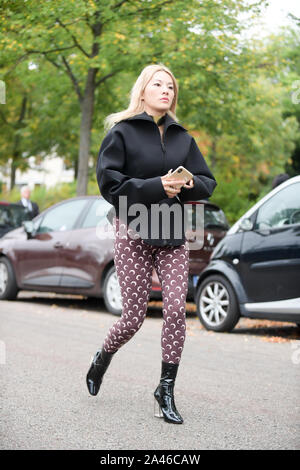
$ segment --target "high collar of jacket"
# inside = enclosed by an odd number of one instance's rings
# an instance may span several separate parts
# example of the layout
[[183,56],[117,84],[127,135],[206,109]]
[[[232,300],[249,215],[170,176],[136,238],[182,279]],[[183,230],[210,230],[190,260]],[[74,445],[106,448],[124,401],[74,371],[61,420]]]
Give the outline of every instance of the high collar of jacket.
[[[131,117],[126,120],[144,120],[152,122],[156,124],[152,116],[148,114],[148,113],[144,111],[144,112]],[[171,125],[176,125],[180,127],[185,130],[186,130],[183,126],[176,121],[167,113],[164,116],[164,125],[165,129]]]

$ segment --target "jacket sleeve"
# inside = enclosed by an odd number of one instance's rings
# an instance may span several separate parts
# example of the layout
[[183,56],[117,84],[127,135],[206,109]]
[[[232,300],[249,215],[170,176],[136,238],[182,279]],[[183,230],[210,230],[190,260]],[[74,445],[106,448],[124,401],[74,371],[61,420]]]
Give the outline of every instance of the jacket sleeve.
[[178,196],[181,201],[193,201],[209,197],[213,192],[217,184],[215,179],[208,167],[201,152],[200,151],[193,137],[192,139],[188,155],[184,164],[185,168],[191,172],[194,176],[194,186],[192,189],[182,188],[180,193],[178,193]]
[[122,137],[117,130],[113,129],[108,132],[103,141],[99,152],[96,170],[98,185],[102,196],[113,205],[118,206],[118,196],[127,196],[127,204],[141,203],[148,204],[157,203],[161,200],[167,197],[160,176],[149,178],[148,179],[134,178],[124,174],[125,160],[126,154]]

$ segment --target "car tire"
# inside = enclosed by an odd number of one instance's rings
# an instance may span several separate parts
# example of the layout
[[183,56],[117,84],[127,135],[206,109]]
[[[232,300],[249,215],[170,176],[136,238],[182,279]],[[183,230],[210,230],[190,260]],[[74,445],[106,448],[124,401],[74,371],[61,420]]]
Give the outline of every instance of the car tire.
[[223,276],[217,274],[208,276],[200,285],[197,291],[195,301],[197,309],[197,314],[200,321],[207,330],[212,330],[218,332],[228,332],[232,330],[239,320],[240,314],[238,304],[234,290],[228,280]]
[[0,300],[14,300],[16,297],[18,292],[18,288],[15,277],[14,271],[12,265],[9,260],[5,257],[1,257],[0,260]]
[[122,298],[116,271],[113,265],[107,272],[103,286],[103,297],[105,305],[108,311],[115,315],[121,316],[122,310]]

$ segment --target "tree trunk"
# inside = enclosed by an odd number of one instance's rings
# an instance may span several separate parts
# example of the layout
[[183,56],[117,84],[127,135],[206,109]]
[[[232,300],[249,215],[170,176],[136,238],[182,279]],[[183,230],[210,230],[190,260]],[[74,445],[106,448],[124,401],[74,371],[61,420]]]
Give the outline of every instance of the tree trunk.
[[74,177],[76,181],[78,177],[78,155],[76,159],[74,162]]
[[12,190],[13,189],[15,185],[16,169],[16,155],[13,155],[11,163],[10,176],[10,190]]
[[217,137],[215,136],[213,136],[212,141],[210,156],[210,160],[212,169],[213,169],[216,167],[217,159]]
[[[12,153],[12,157],[10,177],[10,190],[14,189],[15,184],[16,170],[21,157],[20,148],[20,135],[16,132],[14,140],[14,144]],[[25,95],[22,100],[21,106],[20,113],[17,123],[14,126],[16,130],[20,129],[22,127],[24,119],[25,119],[27,102],[27,96]]]
[[98,69],[89,69],[83,98],[81,104],[81,115],[80,138],[78,162],[77,192],[77,196],[82,196],[87,194],[88,176],[88,167],[90,152],[90,142],[93,116],[95,93],[95,77]]

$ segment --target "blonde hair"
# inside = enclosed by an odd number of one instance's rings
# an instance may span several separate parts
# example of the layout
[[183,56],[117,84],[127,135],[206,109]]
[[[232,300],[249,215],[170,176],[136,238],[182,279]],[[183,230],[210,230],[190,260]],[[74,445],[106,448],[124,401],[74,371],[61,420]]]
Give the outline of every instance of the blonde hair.
[[116,124],[121,121],[142,113],[145,111],[144,102],[142,99],[142,95],[148,83],[156,72],[163,71],[169,74],[172,79],[174,87],[174,98],[168,113],[174,120],[178,121],[176,114],[176,109],[178,94],[178,84],[173,74],[167,67],[162,64],[153,64],[145,67],[140,74],[131,90],[129,108],[120,112],[114,113],[107,116],[104,122],[107,130],[111,128]]

